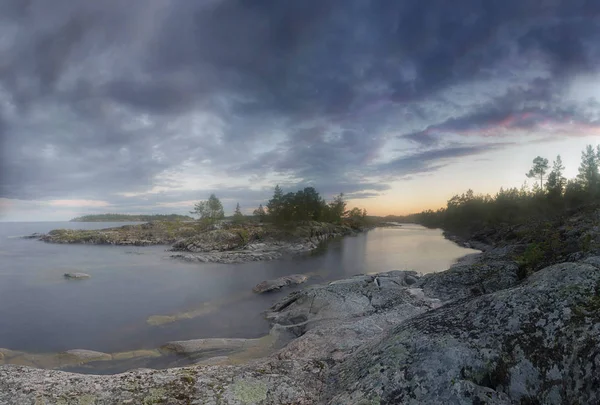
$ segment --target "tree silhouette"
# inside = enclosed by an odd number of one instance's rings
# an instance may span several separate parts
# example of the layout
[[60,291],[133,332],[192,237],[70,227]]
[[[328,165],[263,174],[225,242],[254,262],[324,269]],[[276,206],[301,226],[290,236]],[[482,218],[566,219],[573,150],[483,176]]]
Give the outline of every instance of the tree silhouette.
[[245,218],[241,211],[239,203],[237,203],[233,216],[233,222],[237,223],[241,223],[244,222]]
[[598,187],[599,179],[600,145],[595,151],[592,145],[587,145],[586,149],[582,152],[581,161],[577,178],[582,184],[584,188],[591,192],[595,192]]
[[253,211],[253,215],[257,217],[258,217],[259,221],[262,222],[263,222],[266,215],[266,213],[261,203],[258,208]]
[[566,180],[563,175],[563,172],[565,168],[563,165],[562,160],[559,154],[556,159],[553,163],[553,167],[551,172],[549,173],[548,178],[546,184],[546,188],[548,192],[551,197],[557,197],[562,195],[566,184]]
[[548,159],[543,158],[539,156],[533,160],[533,166],[530,170],[526,175],[527,177],[532,178],[540,178],[540,189],[544,188],[543,187],[543,180],[545,175],[549,168],[549,164]]

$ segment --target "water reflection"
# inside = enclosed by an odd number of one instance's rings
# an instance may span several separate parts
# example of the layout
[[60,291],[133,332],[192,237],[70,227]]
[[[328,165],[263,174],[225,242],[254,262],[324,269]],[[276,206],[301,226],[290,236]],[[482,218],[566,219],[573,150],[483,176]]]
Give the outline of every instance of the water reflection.
[[[22,351],[44,353],[80,348],[114,353],[140,349],[153,349],[170,340],[217,337],[257,338],[268,333],[268,326],[261,315],[273,302],[294,289],[263,295],[251,294],[252,287],[263,280],[298,273],[313,275],[308,284],[338,279],[361,273],[372,273],[397,269],[409,269],[424,273],[445,270],[458,258],[475,251],[462,248],[444,239],[440,231],[409,225],[398,228],[383,228],[332,242],[311,254],[269,262],[256,262],[233,265],[183,263],[166,258],[165,247],[131,247],[45,244],[34,240],[11,239],[7,236],[47,231],[59,227],[106,227],[106,224],[65,223],[61,224],[32,224],[4,224],[0,231],[0,251],[6,252],[0,262],[0,346]],[[63,280],[64,270],[90,272],[92,279],[79,281]],[[147,322],[158,314],[169,322]]]

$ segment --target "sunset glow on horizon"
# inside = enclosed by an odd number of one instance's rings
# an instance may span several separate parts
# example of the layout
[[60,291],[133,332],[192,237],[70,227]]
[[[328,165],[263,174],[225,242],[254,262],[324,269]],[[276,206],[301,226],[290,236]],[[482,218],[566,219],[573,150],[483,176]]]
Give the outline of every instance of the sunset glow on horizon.
[[268,201],[277,183],[288,193],[312,185],[326,200],[344,192],[350,206],[365,208],[372,215],[401,215],[445,206],[448,199],[467,190],[493,195],[502,187],[522,187],[533,159],[539,155],[552,161],[560,153],[569,179],[575,177],[584,146],[600,144],[600,29],[594,4],[583,6],[564,0],[524,7],[516,0],[496,4],[466,1],[459,4],[435,2],[426,7],[417,2],[308,1],[283,3],[269,0],[250,5],[232,0],[209,2],[82,2],[33,0],[0,5],[0,49],[4,52],[0,80],[0,221],[68,220],[74,216],[104,213],[155,214],[188,214],[194,203],[216,193],[229,215],[238,202],[246,214]]

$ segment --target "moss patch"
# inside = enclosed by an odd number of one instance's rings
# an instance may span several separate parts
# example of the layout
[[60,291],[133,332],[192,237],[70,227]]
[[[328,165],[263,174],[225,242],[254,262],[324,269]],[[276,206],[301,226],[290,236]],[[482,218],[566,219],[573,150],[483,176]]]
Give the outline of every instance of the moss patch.
[[96,396],[90,395],[91,394],[86,394],[79,397],[79,405],[92,405],[96,403]]
[[235,399],[244,403],[256,403],[265,400],[267,397],[268,388],[264,382],[255,380],[256,381],[242,380],[235,383],[230,387],[232,391]]
[[154,388],[149,390],[149,395],[146,396],[143,400],[143,404],[146,405],[150,405],[166,403],[167,399],[168,399],[166,390],[162,388]]

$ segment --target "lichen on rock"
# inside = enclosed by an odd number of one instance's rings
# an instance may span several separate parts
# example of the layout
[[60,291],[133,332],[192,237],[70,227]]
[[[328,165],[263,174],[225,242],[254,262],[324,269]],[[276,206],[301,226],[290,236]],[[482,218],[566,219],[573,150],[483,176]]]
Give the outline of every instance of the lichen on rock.
[[[519,281],[517,266],[510,256],[510,248],[499,252],[491,250],[440,273],[425,276],[401,271],[359,276],[297,291],[276,302],[266,315],[272,325],[271,336],[255,340],[208,339],[186,342],[172,342],[168,349],[187,354],[218,349],[233,349],[230,354],[189,367],[160,370],[137,369],[118,375],[83,375],[11,365],[0,366],[0,404],[51,403],[78,404],[81,398],[90,398],[95,405],[122,404],[386,404],[429,404],[600,403],[600,375],[596,372],[600,365],[600,256],[587,256],[582,261],[560,263],[546,267]],[[31,360],[23,353],[2,349],[0,353],[6,362]],[[85,359],[101,359],[103,354],[71,352]],[[268,346],[282,348],[269,355],[253,356]]]

